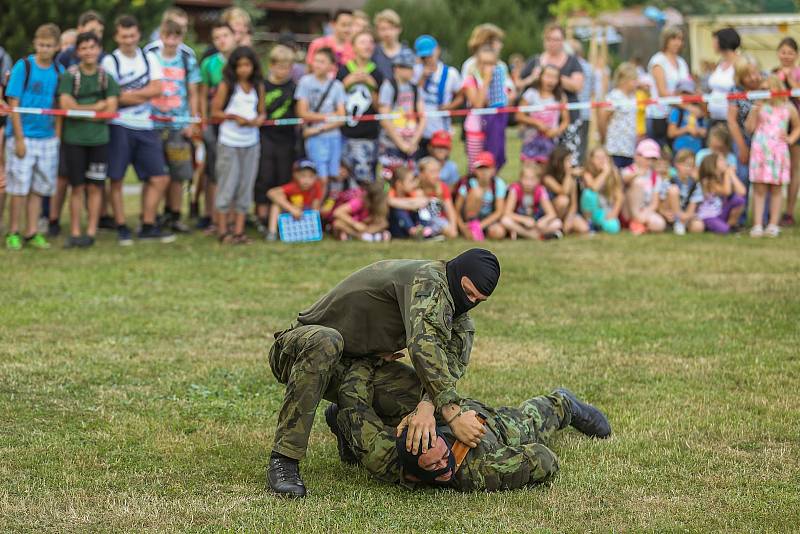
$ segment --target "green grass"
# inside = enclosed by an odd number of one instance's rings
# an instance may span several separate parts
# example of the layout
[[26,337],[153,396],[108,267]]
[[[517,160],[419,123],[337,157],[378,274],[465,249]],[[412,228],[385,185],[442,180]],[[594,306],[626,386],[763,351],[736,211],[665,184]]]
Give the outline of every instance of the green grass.
[[551,485],[508,493],[462,495],[447,491],[410,492],[372,481],[362,470],[341,465],[320,412],[302,472],[312,494],[298,503],[279,500],[265,491],[265,465],[283,387],[275,382],[265,361],[272,333],[347,273],[371,261],[389,257],[448,258],[469,246],[463,242],[419,245],[414,243],[279,245],[224,248],[201,236],[181,239],[172,246],[138,244],[129,250],[116,247],[112,234],[103,234],[94,250],[2,253],[0,320],[0,530],[257,530],[278,532],[443,531],[480,532],[678,530],[791,531],[800,522],[800,437],[800,349],[800,231],[789,231],[776,240],[705,236],[603,236],[546,243],[506,242],[491,245],[504,266],[501,284],[491,300],[476,310],[477,341],[468,373],[459,388],[466,394],[496,404],[511,404],[564,384],[608,411],[616,436],[605,442],[592,442],[569,430],[552,442],[563,469]]

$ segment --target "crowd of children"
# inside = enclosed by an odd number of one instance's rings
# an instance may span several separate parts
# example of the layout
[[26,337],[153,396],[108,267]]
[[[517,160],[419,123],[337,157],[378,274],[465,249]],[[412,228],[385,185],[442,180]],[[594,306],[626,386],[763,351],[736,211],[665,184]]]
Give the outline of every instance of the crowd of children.
[[[132,165],[142,185],[138,240],[168,242],[190,229],[180,211],[189,184],[194,186],[189,215],[197,219],[197,228],[227,244],[250,244],[247,229],[252,224],[268,242],[280,239],[278,220],[283,212],[299,221],[308,210],[318,212],[322,225],[338,240],[386,241],[392,239],[557,239],[569,234],[675,232],[728,234],[743,229],[751,206],[751,237],[777,236],[793,219],[798,184],[800,117],[794,99],[731,100],[727,121],[713,120],[704,103],[682,103],[662,110],[663,136],[648,138],[640,126],[639,93],[645,85],[636,64],[625,62],[617,67],[606,99],[615,105],[597,110],[599,144],[587,151],[574,142],[574,113],[554,107],[513,114],[521,137],[519,177],[504,176],[506,114],[467,114],[462,128],[467,166],[461,170],[450,157],[456,128],[450,118],[425,114],[442,109],[565,104],[577,87],[562,67],[534,58],[531,76],[522,80],[499,59],[499,29],[491,25],[474,32],[469,45],[474,54],[460,70],[443,62],[435,37],[423,34],[410,49],[398,41],[401,27],[398,15],[389,9],[376,15],[377,41],[364,16],[341,10],[333,19],[333,33],[312,43],[303,66],[290,42],[272,45],[262,74],[262,61],[252,47],[248,13],[232,7],[211,29],[212,47],[200,56],[183,42],[190,21],[184,11],[173,7],[164,14],[156,40],[140,49],[142,32],[136,19],[126,14],[113,21],[114,51],[102,51],[103,18],[93,10],[81,15],[71,45],[58,52],[61,33],[54,23],[40,26],[33,38],[34,53],[14,63],[0,88],[8,105],[123,114],[111,121],[9,113],[1,165],[0,214],[10,196],[6,248],[49,248],[47,237],[59,236],[62,205],[69,198],[69,231],[63,243],[70,249],[93,246],[99,228],[115,229],[120,246],[134,243],[123,203],[123,180]],[[742,55],[733,66],[737,90],[800,88],[796,41],[787,37],[778,48],[779,67],[766,76],[752,59]],[[700,94],[689,74],[674,82],[675,95]],[[304,119],[301,127],[264,122],[297,117]],[[49,221],[45,232],[38,224],[42,205]],[[782,187],[791,184],[785,213]],[[564,32],[550,25],[547,35]],[[678,35],[670,28],[666,42]]]

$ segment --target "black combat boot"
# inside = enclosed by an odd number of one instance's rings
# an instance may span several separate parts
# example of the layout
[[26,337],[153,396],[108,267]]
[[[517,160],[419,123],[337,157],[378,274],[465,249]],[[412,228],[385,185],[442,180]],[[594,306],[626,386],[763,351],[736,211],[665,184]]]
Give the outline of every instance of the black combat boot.
[[337,417],[339,409],[337,404],[330,404],[325,411],[325,420],[331,431],[337,438],[337,445],[340,459],[344,464],[354,465],[358,463],[357,457],[355,455],[349,445],[341,434],[338,426]]
[[571,424],[575,429],[588,436],[599,438],[608,438],[612,433],[610,424],[606,416],[597,408],[587,403],[581,401],[570,391],[565,388],[560,388],[555,391],[561,394],[564,398],[570,401]]
[[306,489],[299,473],[299,463],[298,461],[273,452],[270,458],[267,476],[269,487],[276,493],[283,496],[300,498],[306,496]]

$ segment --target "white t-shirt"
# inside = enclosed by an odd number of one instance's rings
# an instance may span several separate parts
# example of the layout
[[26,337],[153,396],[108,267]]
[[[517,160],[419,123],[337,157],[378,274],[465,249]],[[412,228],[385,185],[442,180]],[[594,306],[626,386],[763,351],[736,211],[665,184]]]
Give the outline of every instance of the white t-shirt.
[[[226,120],[221,123],[219,130],[219,142],[226,146],[239,148],[250,147],[259,143],[259,128],[251,126],[240,126],[235,120]],[[239,84],[237,84],[228,104],[224,110],[226,114],[235,115],[251,120],[257,118],[258,92],[254,86],[249,92],[245,92]]]
[[[690,79],[690,72],[687,63],[682,57],[678,56],[677,61],[677,67],[671,62],[663,52],[659,52],[652,56],[648,65],[648,72],[652,75],[654,66],[661,66],[664,72],[666,88],[669,93],[674,93],[678,83],[683,80]],[[669,112],[669,106],[663,105],[652,105],[647,108],[647,117],[653,119],[666,119]],[[670,96],[657,94],[658,90],[654,83],[654,90],[653,94],[656,96]]]
[[612,115],[607,127],[605,148],[608,153],[613,156],[633,157],[635,153],[637,137],[637,123],[636,119],[637,113],[637,103],[635,94],[629,96],[615,88],[608,93],[607,99],[620,107],[614,107]]
[[[708,84],[712,97],[726,96],[735,85],[735,70],[732,64],[725,68],[719,63],[708,79]],[[717,102],[711,101],[708,105],[709,112],[712,120],[727,120],[728,104],[727,100],[721,100]]]
[[[412,82],[418,86],[426,111],[434,111],[438,110],[440,103],[439,89],[443,74],[447,72],[441,97],[441,105],[449,104],[461,88],[463,81],[459,72],[456,68],[446,65],[440,61],[435,72],[421,86],[420,82],[423,70],[423,64],[415,64]],[[423,137],[430,138],[434,132],[441,130],[450,131],[451,121],[450,117],[428,117]]]
[[[123,94],[128,91],[144,88],[152,80],[158,81],[163,79],[161,64],[156,55],[151,52],[145,54],[138,47],[133,58],[125,55],[118,49],[103,58],[101,65],[105,71],[117,81]],[[153,122],[149,118],[152,111],[152,107],[149,101],[135,106],[120,107],[118,111],[122,114],[136,116],[136,120],[113,119],[110,123],[136,130],[153,130]]]

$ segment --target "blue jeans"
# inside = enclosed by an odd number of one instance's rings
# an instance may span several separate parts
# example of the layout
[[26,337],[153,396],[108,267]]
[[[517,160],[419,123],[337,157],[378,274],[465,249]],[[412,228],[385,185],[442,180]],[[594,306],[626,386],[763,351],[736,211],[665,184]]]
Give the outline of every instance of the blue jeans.
[[305,141],[305,147],[308,158],[314,162],[317,168],[317,173],[320,178],[333,178],[338,177],[342,150],[342,137],[339,131],[335,130],[307,138]]
[[419,218],[417,212],[393,208],[391,208],[389,214],[389,229],[392,237],[399,238],[404,238],[409,237],[409,230],[419,224]]

